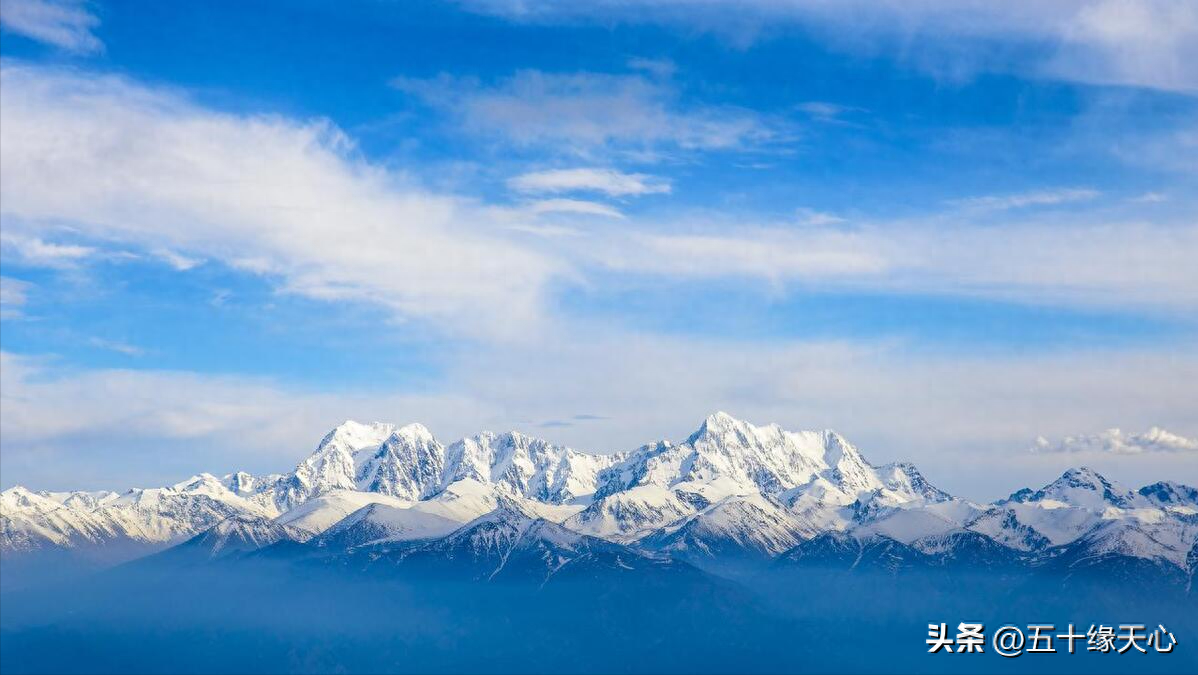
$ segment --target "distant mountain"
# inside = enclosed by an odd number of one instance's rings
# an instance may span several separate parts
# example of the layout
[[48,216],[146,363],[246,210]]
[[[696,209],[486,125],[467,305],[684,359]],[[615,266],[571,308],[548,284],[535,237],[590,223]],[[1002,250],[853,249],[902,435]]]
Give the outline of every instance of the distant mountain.
[[639,542],[643,547],[675,554],[685,557],[740,557],[745,556],[769,558],[791,548],[815,532],[811,528],[807,528],[779,503],[764,495],[753,494],[727,497],[678,522],[650,534]]
[[219,479],[208,474],[202,474],[166,488],[134,489],[121,494],[112,492],[90,493],[33,493],[19,486],[0,493],[0,519],[3,523],[0,551],[11,554],[57,548],[74,550],[83,556],[98,555],[103,558],[109,549],[145,550],[127,544],[153,545],[179,541],[203,531],[228,518],[245,515],[270,518],[278,514],[271,507],[235,494]]
[[1053,552],[1052,563],[1055,567],[1073,572],[1114,566],[1165,571],[1182,574],[1187,571],[1188,558],[1198,537],[1198,521],[1186,519],[1158,518],[1144,514],[1129,517],[1106,519],[1073,541],[1066,543]]
[[459,522],[443,516],[412,508],[400,508],[380,503],[374,503],[358,509],[323,532],[314,542],[319,546],[337,549],[348,549],[365,546],[375,546],[396,542],[435,538],[444,536],[461,526]]
[[378,564],[391,564],[416,569],[425,574],[458,576],[465,575],[477,580],[534,580],[542,584],[558,574],[589,575],[601,572],[623,573],[673,565],[668,559],[653,558],[622,545],[579,533],[539,517],[513,502],[504,502],[498,508],[443,537],[417,546],[402,548],[394,556],[382,558]]
[[467,479],[495,485],[512,494],[557,505],[594,492],[598,471],[618,460],[617,456],[589,455],[515,432],[497,434],[486,432],[443,447],[423,425],[413,424],[402,427],[380,423],[366,425],[348,421],[327,434],[310,457],[301,463],[291,475],[281,478],[275,486],[262,486],[272,491],[281,511],[333,490],[351,490],[382,494],[412,501],[434,496],[456,482]]
[[801,567],[819,570],[831,570],[846,571],[861,570],[884,571],[891,574],[897,574],[906,570],[927,568],[933,565],[933,558],[915,548],[888,537],[878,535],[866,537],[860,537],[845,533],[831,532],[822,534],[803,542],[780,556],[776,564],[781,567]]
[[1019,551],[1003,545],[995,540],[980,533],[967,530],[956,530],[947,533],[928,536],[915,541],[912,546],[921,552],[933,558],[936,566],[976,571],[993,570],[1005,570],[1023,566],[1030,560]]
[[334,526],[353,513],[369,505],[380,504],[398,508],[407,508],[413,506],[412,502],[381,493],[336,489],[310,499],[287,511],[278,517],[279,522],[307,533],[312,536],[322,533]]
[[188,556],[212,559],[249,553],[282,541],[293,541],[307,539],[305,533],[267,518],[240,515],[228,518],[206,531],[171,549],[169,553],[179,556]]
[[1138,494],[1116,483],[1110,481],[1091,469],[1084,467],[1066,471],[1060,478],[1030,495],[1025,501],[1029,503],[1056,503],[1093,509],[1100,509],[1110,506],[1121,508],[1133,508],[1147,503]]
[[1165,507],[1192,507],[1198,513],[1198,489],[1170,481],[1162,481],[1141,488],[1137,492],[1154,505]]
[[756,426],[717,412],[682,442],[659,441],[626,453],[591,455],[518,433],[482,433],[444,446],[423,426],[347,422],[330,431],[291,473],[261,476],[240,472],[218,477],[203,473],[171,486],[118,492],[34,492],[18,486],[0,493],[0,549],[10,569],[35,569],[45,556],[66,557],[86,568],[111,565],[172,546],[213,557],[294,546],[318,556],[353,555],[362,549],[404,568],[455,569],[480,580],[517,573],[545,579],[563,570],[660,566],[675,558],[705,566],[727,560],[750,565],[882,570],[890,575],[917,568],[1040,569],[1066,574],[1117,567],[1167,570],[1188,580],[1193,574],[1198,525],[1198,489],[1163,481],[1133,491],[1087,468],[1071,469],[1040,489],[1020,488],[1007,499],[986,506],[958,498],[934,486],[910,463],[871,465],[854,445],[833,431],[786,431],[776,425]]
[[[1162,508],[1147,497],[1109,480],[1089,468],[1069,469],[1057,480],[1036,491],[1024,490],[999,503],[966,525],[969,529],[983,533],[1008,546],[1025,551],[1043,551],[1055,546],[1063,546],[1087,538],[1096,549],[1147,559],[1164,558],[1180,565],[1196,533],[1186,525],[1186,515]],[[1139,536],[1133,533],[1145,531],[1155,534]],[[1179,486],[1179,492],[1184,494],[1185,486]],[[1118,543],[1125,536],[1131,539]]]
[[701,493],[649,484],[629,487],[619,490],[612,490],[586,507],[567,521],[567,525],[577,531],[617,541],[632,542],[695,513],[700,506],[711,503]]

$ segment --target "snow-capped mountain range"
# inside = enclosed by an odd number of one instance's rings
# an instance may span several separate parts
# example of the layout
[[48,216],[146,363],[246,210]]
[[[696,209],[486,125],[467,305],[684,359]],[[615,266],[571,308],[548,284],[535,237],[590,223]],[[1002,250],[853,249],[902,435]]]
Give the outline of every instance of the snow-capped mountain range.
[[542,560],[550,573],[578,557],[622,567],[662,565],[675,558],[696,562],[724,559],[788,562],[883,559],[998,564],[1007,559],[1086,562],[1118,557],[1145,561],[1192,577],[1198,557],[1198,489],[1166,481],[1131,491],[1086,468],[1073,469],[1039,490],[1023,489],[992,505],[969,502],[934,487],[910,464],[871,465],[848,440],[832,431],[786,431],[776,425],[756,426],[717,412],[681,443],[660,441],[623,454],[591,455],[518,433],[484,433],[443,446],[423,425],[345,423],[332,430],[292,472],[283,475],[201,474],[171,486],[118,492],[34,492],[18,486],[0,493],[0,552],[10,561],[52,552],[97,566],[113,564],[177,545],[215,557],[239,554],[284,542],[300,542],[313,550],[388,551],[398,560],[417,561],[452,556],[477,562],[479,577],[494,577],[517,555]]

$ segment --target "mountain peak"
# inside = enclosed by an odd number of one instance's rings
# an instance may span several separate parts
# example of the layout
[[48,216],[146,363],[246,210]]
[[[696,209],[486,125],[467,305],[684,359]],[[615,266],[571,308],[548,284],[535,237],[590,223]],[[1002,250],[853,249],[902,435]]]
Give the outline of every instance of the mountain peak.
[[1170,481],[1162,481],[1143,487],[1137,492],[1155,504],[1162,506],[1198,506],[1198,489],[1190,486]]
[[1088,487],[1100,491],[1112,489],[1112,482],[1097,471],[1087,466],[1082,466],[1069,469],[1062,473],[1061,477],[1044,489],[1055,487]]
[[1046,500],[1058,501],[1069,505],[1095,509],[1101,509],[1108,505],[1123,508],[1131,507],[1137,500],[1137,494],[1109,480],[1091,468],[1085,466],[1068,469],[1056,480],[1029,497],[1026,501],[1040,502]]
[[[380,448],[397,445],[416,446],[421,447],[439,445],[435,437],[429,429],[420,423],[411,423],[392,430],[379,445]],[[372,449],[368,445],[363,450]]]
[[1081,466],[1068,469],[1062,474],[1062,478],[1073,477],[1083,478],[1089,480],[1105,481],[1105,478],[1095,470],[1087,466]]
[[740,423],[741,421],[727,413],[723,411],[715,411],[706,418],[705,419],[705,424],[720,426],[721,425]]
[[408,438],[430,441],[434,439],[432,432],[424,425],[418,422],[414,422],[405,425],[395,430],[392,435]]
[[170,486],[173,489],[179,491],[197,491],[206,487],[212,489],[221,488],[225,487],[218,477],[206,472],[202,472]]
[[0,505],[6,511],[18,511],[32,508],[44,510],[55,510],[59,505],[51,499],[30,490],[20,485],[16,485],[0,493]]
[[723,411],[716,411],[707,417],[696,431],[689,437],[688,442],[708,436],[719,436],[730,432],[745,431],[752,428],[751,424],[736,418]]
[[24,497],[35,496],[37,494],[22,485],[14,485],[0,493],[4,495],[12,495],[15,497]]
[[376,446],[397,430],[393,424],[377,422],[367,424],[351,420],[346,420],[329,431],[319,444],[318,451],[333,445],[344,447],[348,449],[356,449],[372,445]]

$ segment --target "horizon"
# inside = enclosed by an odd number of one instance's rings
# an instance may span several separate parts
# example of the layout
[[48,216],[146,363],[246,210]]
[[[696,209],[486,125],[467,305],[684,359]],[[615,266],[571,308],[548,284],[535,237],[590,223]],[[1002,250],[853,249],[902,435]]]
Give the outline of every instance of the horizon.
[[[108,491],[118,495],[140,490],[160,488],[174,488],[196,478],[207,476],[222,480],[240,473],[248,473],[255,478],[284,475],[320,450],[319,443],[307,454],[301,455],[294,464],[277,471],[254,473],[235,468],[228,470],[200,470],[182,478],[157,485],[136,485],[120,487],[106,486],[73,487],[62,489],[46,489],[20,484],[4,485],[1,489],[6,492],[15,488],[25,489],[35,494]],[[636,448],[598,452],[588,449],[562,445],[558,447],[586,454],[607,456],[626,455],[641,447],[658,442],[666,442],[676,445],[688,442],[690,438],[702,432],[713,418],[724,416],[736,423],[747,424],[756,429],[777,427],[787,434],[808,432],[840,434],[832,429],[787,429],[775,422],[759,424],[735,416],[723,411],[715,411],[707,416],[689,436],[678,439],[659,438],[648,440]],[[390,435],[407,428],[417,426],[428,432],[436,442],[447,448],[459,442],[484,436],[514,434],[537,440],[552,442],[542,436],[514,429],[500,431],[487,429],[451,440],[442,440],[435,431],[420,422],[395,423],[378,420],[367,422],[351,419],[347,419],[331,428],[322,438],[322,442],[346,425],[373,426],[391,426],[396,429]],[[1073,472],[1090,472],[1110,481],[1110,476],[1085,464],[1074,464],[1068,466],[1057,475],[1043,481],[1024,484],[1010,489],[996,496],[983,498],[954,491],[931,480],[932,484],[959,498],[968,499],[980,504],[991,504],[1004,501],[1021,490],[1047,486]],[[1115,482],[1130,488],[1133,492],[1160,483],[1186,485],[1183,481],[1163,478],[1149,481],[1126,481],[1115,478]],[[869,452],[853,444],[871,466],[878,467],[893,464],[910,464],[927,478],[926,468],[900,459],[882,463],[871,462]]]

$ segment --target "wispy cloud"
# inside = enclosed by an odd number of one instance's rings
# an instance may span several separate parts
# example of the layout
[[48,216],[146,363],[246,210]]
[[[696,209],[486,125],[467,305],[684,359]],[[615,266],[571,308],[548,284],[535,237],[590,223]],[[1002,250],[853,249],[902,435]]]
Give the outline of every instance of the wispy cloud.
[[1060,189],[1044,190],[1004,195],[989,195],[973,197],[951,201],[950,203],[965,208],[987,210],[1005,210],[1041,206],[1048,206],[1092,200],[1102,195],[1099,191],[1086,188],[1058,188]]
[[[186,266],[198,258],[217,260],[270,277],[286,290],[315,297],[375,302],[392,309],[399,318],[437,319],[445,329],[464,324],[514,327],[513,316],[534,322],[539,316],[544,285],[559,271],[558,263],[502,237],[503,227],[473,201],[425,190],[384,169],[354,158],[352,141],[326,121],[231,115],[206,109],[179,96],[116,77],[8,63],[2,70],[0,153],[6,175],[0,190],[5,246],[26,260],[62,265],[76,262],[94,251],[85,245],[48,243],[51,238],[69,235],[149,251],[170,251],[174,264]],[[502,315],[504,321],[478,321],[482,317]]]
[[800,224],[810,226],[824,226],[833,225],[845,222],[846,218],[831,213],[803,207],[796,209],[796,215]]
[[93,337],[88,340],[88,344],[99,349],[118,353],[126,356],[135,357],[141,356],[146,352],[141,348],[121,341],[105,339],[97,337]]
[[1112,428],[1096,434],[1066,436],[1056,444],[1043,437],[1038,437],[1030,451],[1037,453],[1106,453],[1126,455],[1136,455],[1145,453],[1198,452],[1198,439],[1191,439],[1178,435],[1157,427],[1152,427],[1147,432],[1126,434],[1118,428]]
[[27,294],[32,285],[25,281],[0,275],[0,318],[8,319],[22,317],[23,309],[27,301]]
[[757,149],[789,138],[783,124],[749,110],[727,106],[682,105],[675,90],[667,84],[638,75],[587,73],[559,74],[526,69],[493,84],[443,75],[432,79],[396,78],[392,86],[444,111],[471,132],[514,145],[547,147],[587,156],[603,149],[645,153],[679,151],[732,151]]
[[663,194],[671,192],[671,185],[668,180],[640,173],[625,173],[611,169],[590,168],[548,170],[526,173],[512,178],[508,182],[509,187],[519,192],[536,193],[557,193],[587,191],[598,192],[614,197],[637,196],[652,194]]
[[1160,192],[1147,192],[1136,197],[1131,198],[1129,201],[1148,204],[1153,203],[1163,203],[1168,201],[1169,199],[1168,195]]
[[846,0],[838,3],[819,0],[598,0],[582,3],[553,0],[462,0],[464,6],[519,21],[548,22],[586,20],[655,23],[709,31],[746,45],[789,24],[809,27],[811,35],[837,48],[862,53],[887,52],[936,73],[958,76],[982,70],[1018,70],[1041,76],[1091,83],[1129,85],[1190,92],[1198,90],[1198,5],[1188,0],[1158,0],[1139,2],[1124,0],[1021,0],[963,3],[958,0]]
[[1127,164],[1155,171],[1166,170],[1189,176],[1198,176],[1198,119],[1190,117],[1177,124],[1128,131],[1108,140],[1112,153]]
[[609,218],[624,219],[625,215],[617,209],[608,205],[592,201],[558,198],[531,202],[527,207],[535,214],[541,214],[562,213],[584,215],[600,216]]
[[94,33],[100,22],[98,18],[88,10],[85,2],[78,0],[6,0],[0,6],[0,27],[13,32],[70,52],[86,54],[103,51],[104,46]]
[[684,278],[756,278],[778,283],[796,280],[818,280],[853,279],[883,275],[893,263],[885,253],[853,233],[830,231],[789,232],[781,229],[756,229],[740,228],[733,233],[637,235],[634,242],[622,243],[617,251],[609,251],[602,261],[614,269],[634,270],[643,273]]
[[0,236],[0,247],[6,255],[14,256],[24,264],[41,267],[58,268],[69,268],[96,254],[96,249],[89,246],[46,241],[39,237],[12,232],[6,232]]
[[548,420],[539,423],[537,426],[544,428],[561,428],[574,426],[572,422],[563,420]]
[[1188,0],[1156,0],[1152,2],[1133,2],[1126,0],[1079,0],[1070,4],[1067,15],[1044,27],[1058,49],[1043,67],[1045,74],[1103,84],[1129,84],[1171,90],[1198,92],[1198,5]]
[[673,76],[677,70],[677,66],[674,61],[666,58],[657,58],[635,57],[628,60],[627,64],[630,69],[646,72],[659,78],[668,78]]
[[806,114],[815,120],[827,123],[842,123],[845,116],[851,113],[860,112],[861,108],[853,106],[848,106],[822,101],[809,101],[797,105],[796,109]]
[[1118,308],[1155,313],[1194,312],[1198,307],[1198,270],[1192,262],[1198,254],[1198,229],[1189,223],[1164,224],[1116,220],[1107,222],[1104,215],[1084,220],[1007,217],[1002,223],[975,224],[954,211],[920,219],[796,226],[782,223],[748,223],[734,219],[662,223],[635,233],[610,233],[575,242],[578,259],[615,270],[672,279],[759,279],[783,290],[792,284],[907,294],[959,295],[1045,305]]
[[189,257],[168,249],[160,249],[153,251],[153,255],[162,260],[178,271],[186,271],[201,265],[204,261],[198,258]]
[[[9,64],[4,67],[0,153],[7,174],[0,190],[4,254],[45,265],[71,266],[97,254],[92,242],[107,242],[145,252],[170,251],[183,263],[205,258],[263,276],[289,292],[334,301],[378,303],[402,319],[419,319],[448,331],[485,326],[495,334],[527,335],[520,322],[554,321],[548,295],[556,283],[592,283],[612,271],[679,280],[762,279],[775,289],[798,283],[912,294],[952,294],[1025,302],[1133,308],[1139,311],[1192,311],[1198,298],[1198,230],[1190,223],[1131,222],[1102,216],[1054,221],[1028,207],[1092,201],[1095,190],[1070,188],[974,198],[948,212],[907,220],[842,223],[832,214],[801,210],[788,222],[757,222],[740,213],[646,221],[599,202],[555,197],[506,208],[422,188],[401,175],[354,158],[352,141],[326,122],[238,116],[212,111],[178,97],[119,78]],[[635,174],[534,175],[521,185],[554,188],[580,184],[619,192],[654,183]],[[575,228],[572,217],[603,217],[619,228]],[[972,223],[973,210],[993,221]],[[117,156],[107,151],[115,142],[126,150]]]

